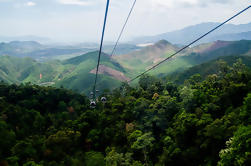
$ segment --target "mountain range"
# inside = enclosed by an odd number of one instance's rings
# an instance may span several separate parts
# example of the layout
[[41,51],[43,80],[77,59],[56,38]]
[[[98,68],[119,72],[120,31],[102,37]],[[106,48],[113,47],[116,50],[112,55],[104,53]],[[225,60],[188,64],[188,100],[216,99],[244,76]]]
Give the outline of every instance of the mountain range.
[[[218,25],[220,25],[220,23],[209,22],[207,23],[203,23],[186,27],[180,30],[173,31],[152,36],[148,36],[136,38],[131,42],[135,43],[154,43],[160,40],[166,40],[172,43],[178,44],[185,45],[189,43]],[[251,34],[250,36],[251,27],[251,23],[247,23],[249,24],[242,24],[238,25],[230,24],[226,24],[219,29],[215,31],[205,38],[201,40],[198,44],[212,42],[212,41],[221,40],[226,40],[230,41],[241,40],[245,39],[246,40],[251,40]]]
[[[82,55],[63,60],[53,60],[41,62],[28,57],[11,56],[5,55],[0,56],[0,80],[10,83],[19,83],[31,82],[40,85],[47,85],[66,88],[82,92],[88,94],[92,89],[95,76],[98,55],[98,51],[94,51]],[[174,45],[167,41],[161,40],[156,43],[131,52],[123,55],[111,56],[105,53],[102,53],[101,64],[99,72],[98,83],[97,88],[102,91],[106,89],[111,89],[120,85],[120,83],[126,81],[166,58],[175,52],[180,48],[176,45]],[[202,44],[189,48],[163,64],[148,74],[160,76],[166,76],[175,73],[184,72],[190,68],[219,58],[223,58],[232,56],[236,58],[242,56],[249,57],[251,54],[251,41],[247,40],[243,40],[239,41],[219,41]],[[34,47],[41,47],[36,43],[29,43],[28,45],[33,44]],[[176,78],[173,75],[172,78]],[[17,42],[16,45],[18,47]]]
[[[158,75],[165,75],[173,73],[173,72],[182,71],[190,67],[224,56],[241,55],[250,54],[251,48],[251,41],[247,40],[242,40],[240,41],[217,41],[198,45],[187,49],[176,56],[170,59],[165,63],[161,65],[155,70],[152,71],[151,74]],[[129,74],[131,70],[131,76],[135,76],[151,67],[161,61],[168,57],[180,48],[164,40],[162,40],[152,45],[151,45],[134,52],[132,52],[126,55],[113,57],[127,70]]]
[[24,36],[0,36],[0,41],[4,42],[19,41],[36,41],[44,43],[49,42],[52,40],[46,37],[43,37],[31,35],[26,35]]
[[[87,43],[78,44],[72,45],[45,45],[35,41],[12,41],[10,42],[4,42],[0,43],[0,55],[7,55],[19,57],[30,57],[39,61],[46,61],[54,59],[58,59],[62,60],[71,58],[80,55],[97,50],[99,46],[97,45],[99,44],[91,43],[93,44]],[[139,47],[135,45],[129,44],[122,44],[117,47],[115,54],[118,55],[124,54],[129,52],[132,51],[139,49]],[[103,51],[109,54],[112,52],[113,46],[112,44],[107,44],[109,45],[104,45]]]

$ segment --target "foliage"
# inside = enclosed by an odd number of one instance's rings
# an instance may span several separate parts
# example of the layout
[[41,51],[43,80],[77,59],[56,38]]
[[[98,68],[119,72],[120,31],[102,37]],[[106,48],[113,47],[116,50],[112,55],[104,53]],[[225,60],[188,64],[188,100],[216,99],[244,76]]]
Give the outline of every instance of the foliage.
[[62,88],[44,87],[29,84],[11,85],[0,83],[0,165],[49,166],[57,166],[72,165],[80,166],[84,165],[91,166],[140,166],[147,165],[151,166],[178,165],[250,165],[250,152],[251,94],[251,77],[250,70],[239,60],[229,67],[224,61],[220,61],[221,67],[215,72],[205,78],[195,75],[186,80],[183,85],[167,82],[151,76],[142,77],[137,87],[131,87],[125,84],[120,88],[104,94],[109,100],[105,103],[97,102],[97,106],[94,110],[89,108],[89,100],[85,96]]

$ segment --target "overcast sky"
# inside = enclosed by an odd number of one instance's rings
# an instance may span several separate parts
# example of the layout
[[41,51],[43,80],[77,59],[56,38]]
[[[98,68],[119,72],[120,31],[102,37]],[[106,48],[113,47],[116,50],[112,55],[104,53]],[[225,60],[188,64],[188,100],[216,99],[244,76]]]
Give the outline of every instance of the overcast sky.
[[[70,42],[91,42],[100,40],[106,0],[0,0],[0,36],[14,36],[33,35],[51,38],[53,41]],[[205,22],[221,22],[232,15],[250,5],[250,0],[137,0],[135,8],[124,33],[122,40],[129,40],[135,37],[144,35],[149,36],[183,28],[187,26]],[[134,0],[110,0],[110,4],[107,29],[105,39],[107,41],[114,41],[120,30]],[[237,24],[242,24],[251,22],[251,8],[245,13],[230,23]]]

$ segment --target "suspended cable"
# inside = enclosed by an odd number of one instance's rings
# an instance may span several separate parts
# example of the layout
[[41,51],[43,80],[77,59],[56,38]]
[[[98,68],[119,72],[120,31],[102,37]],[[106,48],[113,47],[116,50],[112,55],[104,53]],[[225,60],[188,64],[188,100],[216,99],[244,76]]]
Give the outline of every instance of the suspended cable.
[[134,0],[134,2],[127,17],[125,22],[120,33],[118,38],[110,55],[113,56],[114,53],[116,49],[120,39],[123,33],[126,26],[131,15],[137,1],[138,0]]
[[109,5],[110,0],[107,0],[105,15],[104,20],[102,35],[101,39],[99,52],[98,57],[98,61],[96,71],[95,80],[93,88],[93,94],[92,99],[95,100],[96,98],[96,87],[98,75],[100,62],[102,50],[103,45],[103,41],[104,37],[106,24],[107,18],[108,13]]
[[132,82],[145,74],[154,69],[166,61],[170,59],[176,55],[189,47],[200,40],[208,35],[222,26],[228,22],[241,14],[246,11],[251,7],[251,5],[249,6],[243,10],[233,16],[222,23],[206,33],[195,40],[189,44],[179,50],[170,56],[153,66],[144,72],[134,78],[129,81],[128,82],[128,83]]

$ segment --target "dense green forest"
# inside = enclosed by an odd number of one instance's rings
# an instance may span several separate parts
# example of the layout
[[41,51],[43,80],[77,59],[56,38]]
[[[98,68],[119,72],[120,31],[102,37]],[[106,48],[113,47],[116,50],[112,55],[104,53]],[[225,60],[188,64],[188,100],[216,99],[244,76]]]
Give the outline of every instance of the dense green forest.
[[181,84],[175,84],[166,79],[160,79],[147,75],[142,77],[139,81],[138,86],[134,87],[124,84],[119,88],[112,91],[105,91],[103,95],[108,99],[106,103],[98,102],[96,109],[90,109],[88,97],[68,90],[49,87],[41,87],[31,84],[11,85],[1,82],[0,87],[0,166],[83,166],[141,166],[190,165],[194,166],[203,165],[218,165],[222,166],[243,165],[251,165],[251,71],[239,60],[230,66],[222,60],[217,60],[218,69],[214,73],[203,77],[198,74],[192,75]]

